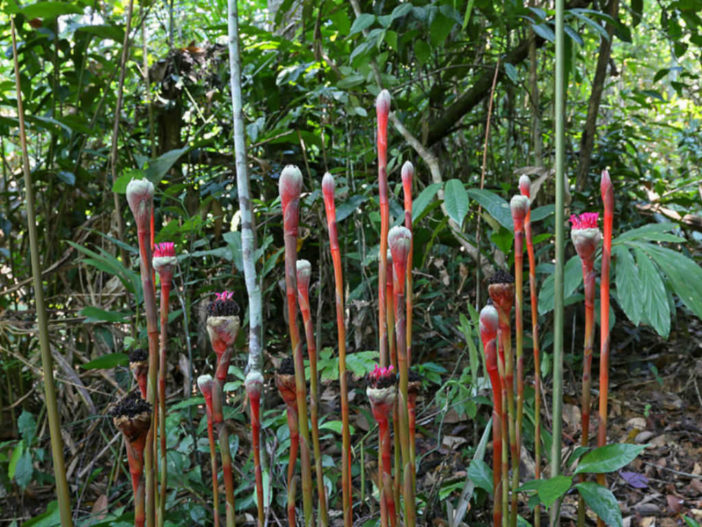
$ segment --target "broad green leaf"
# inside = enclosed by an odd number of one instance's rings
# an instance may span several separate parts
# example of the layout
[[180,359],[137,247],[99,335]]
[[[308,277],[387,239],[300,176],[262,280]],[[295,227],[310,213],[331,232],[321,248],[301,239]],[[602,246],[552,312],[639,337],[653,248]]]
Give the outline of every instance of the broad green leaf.
[[423,40],[417,40],[414,44],[413,50],[418,61],[420,66],[425,64],[428,62],[431,55],[431,49],[429,45]]
[[555,42],[555,35],[552,29],[545,23],[540,24],[532,24],[531,26],[534,31],[537,35],[550,42]]
[[86,370],[99,369],[110,369],[119,366],[125,366],[129,363],[129,359],[127,355],[123,353],[113,353],[104,355],[85,364],[80,367]]
[[468,189],[468,196],[479,203],[496,221],[509,230],[513,232],[513,223],[509,203],[501,197],[491,191],[476,189]]
[[637,243],[636,246],[645,252],[656,261],[659,267],[669,279],[675,293],[682,301],[698,318],[702,318],[702,268],[693,261],[681,253],[667,248],[652,244]]
[[150,180],[155,183],[159,182],[178,160],[181,156],[189,150],[188,146],[179,149],[175,149],[167,152],[155,159],[149,161],[149,165],[145,172],[146,177]]
[[614,246],[612,250],[616,261],[615,278],[617,299],[620,306],[634,325],[638,326],[641,320],[641,306],[640,297],[641,287],[638,269],[630,252],[625,246]]
[[36,426],[37,428],[36,420],[33,414],[24,409],[17,421],[17,425],[21,438],[27,446],[31,445],[36,433]]
[[540,221],[554,214],[555,210],[555,206],[551,204],[549,205],[545,205],[532,210],[530,219],[531,219],[532,224],[536,222]]
[[622,527],[623,523],[621,513],[617,500],[610,490],[605,487],[593,482],[579,483],[575,486],[587,505],[609,526],[616,527]]
[[28,19],[39,18],[46,20],[52,19],[62,15],[71,14],[78,14],[82,13],[82,7],[74,3],[70,2],[52,1],[44,1],[31,4],[20,9],[19,12],[25,15]]
[[88,33],[99,37],[103,39],[109,39],[119,43],[123,42],[124,37],[124,33],[123,29],[117,26],[105,24],[99,25],[88,25],[79,27],[76,32]]
[[24,442],[20,441],[15,447],[9,461],[8,470],[8,476],[10,479],[14,479],[16,468],[19,461],[24,451]]
[[493,473],[491,469],[483,459],[474,459],[471,463],[468,469],[468,476],[477,488],[480,488],[492,495],[493,493]]
[[406,15],[412,11],[412,3],[402,3],[393,9],[391,16],[394,20],[398,18],[402,17]]
[[79,314],[86,317],[84,323],[104,322],[102,321],[115,323],[120,322],[124,322],[129,313],[112,311],[108,311],[92,306],[86,306],[80,310]]
[[457,224],[461,227],[469,207],[469,199],[463,183],[457,179],[453,179],[446,182],[444,190],[444,206],[449,217]]
[[351,27],[349,35],[350,36],[360,32],[368,28],[374,23],[376,19],[375,15],[367,13],[362,13],[355,19]]
[[630,444],[613,444],[597,448],[584,455],[580,461],[574,473],[576,474],[587,473],[604,473],[616,471],[632,461],[644,450],[645,446]]
[[549,507],[568,491],[572,483],[572,477],[560,475],[547,479],[543,479],[530,481],[521,486],[519,490],[524,491],[536,491],[539,498],[540,502]]
[[[564,275],[564,299],[568,299],[575,292],[582,282],[582,268],[579,256],[575,255],[569,259],[565,266]],[[544,281],[539,292],[538,303],[538,309],[540,314],[546,314],[554,309],[554,275],[550,274]]]
[[23,489],[27,487],[31,481],[33,473],[33,463],[31,455],[28,449],[25,449],[16,464],[14,474],[14,478],[19,487]]
[[[45,512],[23,523],[21,527],[56,527],[61,525],[60,511],[56,500],[54,500],[49,503]],[[125,524],[111,520],[109,523],[110,527],[120,527]]]
[[336,209],[336,217],[337,223],[340,223],[354,212],[358,210],[362,204],[368,200],[368,196],[359,194],[351,196],[348,200],[343,201]]
[[514,84],[518,84],[519,82],[519,78],[518,73],[515,67],[510,63],[506,63],[504,64],[505,72],[509,78]]
[[446,39],[448,37],[455,22],[442,14],[437,14],[432,21],[430,28],[430,39],[433,47],[441,46]]
[[441,187],[440,183],[429,184],[426,188],[424,188],[413,202],[412,213],[412,218],[413,224],[420,218],[427,207],[434,199],[438,191]]
[[671,222],[664,222],[662,223],[653,223],[644,225],[644,226],[629,230],[621,234],[613,240],[613,245],[628,241],[640,240],[679,243],[685,243],[684,239],[668,233],[676,229],[677,225]]
[[670,331],[671,315],[665,286],[658,270],[645,252],[637,248],[634,250],[639,271],[640,283],[640,299],[642,310],[642,319],[645,319],[656,331],[660,335],[667,339]]
[[348,354],[346,358],[347,368],[352,374],[358,377],[366,376],[373,368],[377,359],[377,352],[373,351],[362,351]]

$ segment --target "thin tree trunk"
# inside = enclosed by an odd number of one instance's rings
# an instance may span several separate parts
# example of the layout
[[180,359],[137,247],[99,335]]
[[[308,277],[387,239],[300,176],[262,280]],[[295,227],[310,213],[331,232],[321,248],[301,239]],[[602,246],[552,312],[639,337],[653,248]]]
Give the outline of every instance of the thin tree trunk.
[[[598,114],[607,73],[607,69],[611,53],[611,47],[614,30],[612,22],[607,22],[605,26],[608,38],[601,38],[599,54],[592,86],[585,126],[581,138],[578,170],[576,178],[576,188],[580,192],[585,188],[590,167]],[[616,19],[619,7],[619,0],[610,0],[607,9],[607,14]]]

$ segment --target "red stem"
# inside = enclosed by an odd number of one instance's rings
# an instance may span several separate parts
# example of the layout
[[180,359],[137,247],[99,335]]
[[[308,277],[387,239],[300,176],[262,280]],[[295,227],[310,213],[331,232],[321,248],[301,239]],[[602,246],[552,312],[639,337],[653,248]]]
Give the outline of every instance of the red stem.
[[[258,504],[263,504],[263,484],[261,464],[260,447],[260,395],[251,393],[248,398],[249,398],[251,414],[252,438],[256,485],[257,501]],[[263,506],[258,506],[258,523],[259,527],[264,526],[264,521]]]
[[[379,326],[379,350],[380,366],[385,368],[388,364],[388,335],[386,321],[386,285],[387,260],[389,221],[389,211],[387,169],[387,124],[389,108],[389,94],[388,97],[388,104],[377,104],[377,136],[379,204],[381,222],[380,235],[380,245],[378,281],[379,316],[378,320]],[[378,98],[379,103],[383,94],[382,93]]]
[[145,492],[143,472],[144,466],[144,449],[145,439],[143,436],[133,442],[126,440],[126,448],[134,496],[134,523],[135,527],[144,527],[145,523]]
[[160,452],[161,464],[160,468],[161,480],[159,508],[159,515],[162,520],[165,516],[165,508],[167,484],[167,463],[166,430],[165,424],[166,414],[166,362],[167,358],[169,298],[172,282],[172,272],[168,271],[159,272],[161,284],[160,315],[161,330],[160,345],[158,378],[159,388],[159,394],[158,398],[159,406],[159,418]]
[[390,526],[395,527],[397,522],[394,495],[394,487],[391,468],[392,448],[388,418],[386,416],[378,420],[376,416],[379,427],[381,453],[381,464],[380,477],[382,480],[382,487],[383,492],[381,498],[385,506],[386,513],[390,520]]
[[211,406],[208,405],[207,414],[208,440],[209,444],[211,459],[212,485],[213,495],[214,523],[214,527],[219,527],[220,523],[219,514],[219,503],[218,480],[218,468],[214,434],[212,413]]

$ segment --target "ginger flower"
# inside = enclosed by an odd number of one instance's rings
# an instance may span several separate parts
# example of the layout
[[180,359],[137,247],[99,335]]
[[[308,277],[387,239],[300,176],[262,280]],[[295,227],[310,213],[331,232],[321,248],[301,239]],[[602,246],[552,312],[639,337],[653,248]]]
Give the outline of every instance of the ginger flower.
[[110,412],[114,424],[124,435],[127,440],[131,443],[143,444],[145,440],[151,424],[151,405],[133,393],[119,401]]
[[598,213],[583,213],[579,215],[571,215],[570,220],[572,225],[571,234],[571,238],[578,254],[583,261],[590,263],[594,261],[595,253],[602,237],[598,227]]
[[520,194],[529,198],[531,197],[531,182],[530,177],[525,174],[519,178],[519,184]]
[[206,408],[208,417],[211,417],[213,412],[213,393],[214,381],[211,375],[207,374],[198,377],[197,382],[198,387],[203,396],[205,400]]
[[496,338],[498,329],[499,319],[498,313],[496,309],[492,304],[488,304],[480,310],[479,324],[481,339],[484,344]]
[[393,366],[383,367],[376,365],[373,371],[366,376],[367,388],[366,392],[371,404],[373,414],[377,421],[388,418],[392,411],[396,396],[396,386],[397,378]]
[[174,242],[164,242],[154,245],[152,264],[155,270],[160,273],[167,273],[172,272],[173,267],[178,263],[175,254]]
[[126,196],[131,210],[133,214],[139,231],[147,231],[153,205],[154,186],[149,180],[145,179],[132,179],[127,186],[126,191]]
[[505,271],[499,270],[490,279],[490,284],[488,290],[489,295],[497,309],[503,311],[504,314],[508,316],[513,305],[514,299],[514,277],[509,273]]
[[511,199],[510,204],[511,212],[513,220],[515,232],[523,231],[524,221],[529,210],[530,206],[529,198],[523,195],[514,195]]
[[294,372],[294,363],[292,358],[290,357],[283,360],[275,375],[275,383],[284,402],[291,407],[297,409],[296,386]]
[[133,349],[129,354],[129,366],[135,380],[138,384],[142,397],[146,399],[148,368],[148,350],[141,348]]
[[238,316],[239,310],[239,306],[233,298],[234,292],[224,291],[215,295],[215,300],[208,305],[207,310],[207,329],[211,344],[218,357],[229,347],[233,345],[239,330],[240,320]]
[[259,398],[263,387],[264,379],[261,373],[257,371],[250,371],[246,376],[245,381],[245,385],[246,391],[249,397],[254,399]]

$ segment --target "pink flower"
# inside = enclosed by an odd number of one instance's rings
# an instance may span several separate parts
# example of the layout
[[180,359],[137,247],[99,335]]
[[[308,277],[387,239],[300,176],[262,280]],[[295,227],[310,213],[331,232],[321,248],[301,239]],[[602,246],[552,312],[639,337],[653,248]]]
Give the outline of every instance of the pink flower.
[[232,300],[235,293],[224,290],[226,291],[224,291],[220,293],[215,293],[215,301],[220,301],[224,302],[225,301]]
[[173,242],[163,242],[157,244],[154,246],[153,255],[155,257],[175,257],[175,250]]
[[571,238],[578,254],[583,262],[591,266],[594,262],[595,253],[602,237],[597,225],[599,213],[583,213],[578,216],[573,214],[570,219],[572,225]]
[[597,229],[598,227],[598,223],[599,213],[586,212],[579,215],[571,214],[570,220],[573,230],[576,230],[592,228]]

